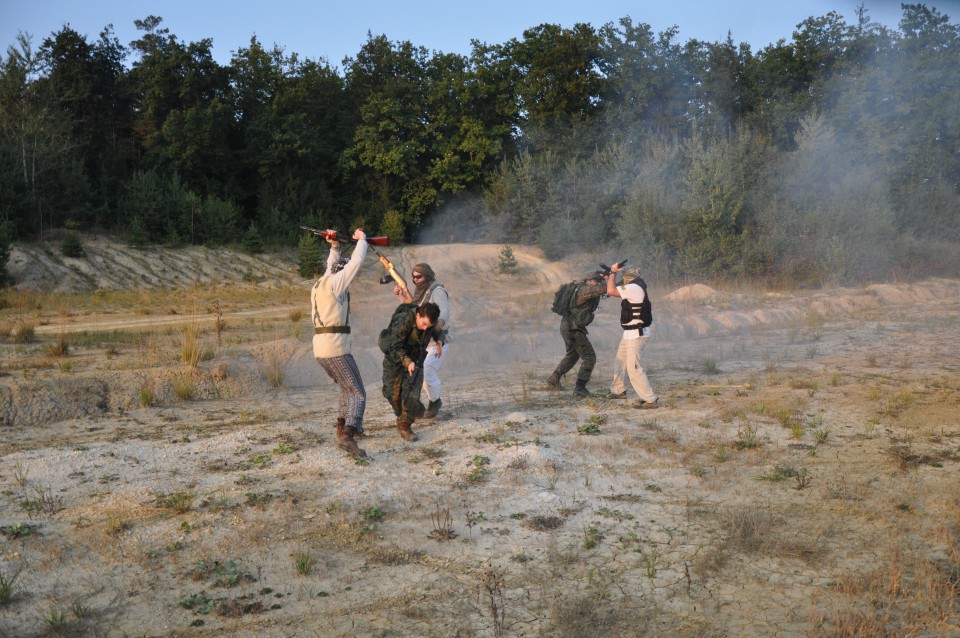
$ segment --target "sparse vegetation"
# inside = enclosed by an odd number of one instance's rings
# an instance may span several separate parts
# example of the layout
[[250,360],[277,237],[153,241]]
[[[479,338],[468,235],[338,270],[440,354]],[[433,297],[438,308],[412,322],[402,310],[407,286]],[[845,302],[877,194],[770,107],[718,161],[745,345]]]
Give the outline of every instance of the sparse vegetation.
[[142,407],[148,407],[153,405],[156,399],[153,383],[144,379],[140,384],[138,395],[139,402]]
[[761,446],[756,425],[747,418],[743,418],[738,425],[737,430],[737,438],[735,442],[736,446],[741,449],[753,449]]
[[21,461],[17,461],[14,465],[13,472],[14,479],[17,485],[22,488],[27,484],[28,476],[28,469]]
[[25,344],[32,343],[35,339],[35,328],[32,324],[20,322],[17,322],[10,331],[10,337],[13,343],[18,344]]
[[290,357],[290,353],[280,345],[275,344],[267,348],[263,358],[263,368],[264,374],[269,385],[273,388],[278,388],[283,386],[286,376],[286,367]]
[[592,524],[585,527],[583,534],[583,548],[589,550],[595,548],[599,543],[603,537],[598,528]]
[[158,507],[170,509],[179,514],[186,513],[192,509],[197,494],[192,490],[182,490],[168,494],[164,494],[157,497],[156,502]]
[[[189,372],[175,375],[171,382],[174,395],[181,401],[185,401],[192,400],[196,395],[196,384],[193,375]],[[145,388],[141,388],[141,405],[149,405],[153,403],[153,398],[149,389]],[[144,400],[148,398],[152,399],[145,404]]]
[[448,507],[441,508],[438,502],[435,507],[435,511],[431,515],[432,529],[428,536],[439,541],[445,541],[455,538],[457,535],[453,528],[452,519]]
[[195,323],[187,323],[184,327],[181,335],[180,358],[181,362],[186,364],[191,368],[196,368],[201,356],[201,350],[199,342],[200,329]]
[[704,374],[715,375],[720,373],[720,369],[719,364],[717,360],[712,358],[703,358],[701,369]]
[[310,552],[302,550],[295,553],[293,559],[296,572],[299,576],[307,576],[311,574],[315,563],[315,560]]
[[0,606],[4,606],[10,601],[13,596],[13,592],[22,570],[20,567],[12,571],[6,571],[2,565],[0,565]]
[[[253,621],[267,635],[289,625],[306,606],[348,608],[351,614],[325,614],[323,632],[341,634],[578,635],[733,635],[748,621],[726,592],[749,592],[752,614],[791,609],[793,599],[805,601],[790,626],[809,636],[856,635],[859,626],[894,635],[924,635],[954,622],[960,500],[947,479],[958,460],[956,431],[948,408],[960,384],[952,370],[950,321],[885,341],[879,369],[864,368],[864,354],[876,346],[875,318],[825,322],[816,343],[825,360],[814,367],[804,361],[810,329],[800,324],[796,344],[784,344],[785,330],[777,324],[687,339],[676,326],[687,306],[661,301],[660,326],[644,350],[645,366],[662,403],[660,411],[637,412],[628,401],[580,401],[542,389],[547,349],[559,347],[554,324],[526,309],[511,315],[509,303],[542,303],[507,284],[535,282],[527,256],[520,277],[490,277],[474,330],[490,315],[530,333],[518,339],[523,365],[482,359],[495,331],[457,340],[445,378],[445,418],[423,424],[418,446],[400,445],[375,380],[362,334],[374,334],[376,314],[359,305],[354,345],[367,382],[367,467],[358,467],[335,447],[333,429],[337,392],[313,361],[308,339],[289,339],[289,298],[255,319],[231,318],[215,363],[191,369],[177,361],[182,324],[195,306],[211,337],[210,298],[223,294],[225,316],[246,305],[230,290],[197,292],[187,301],[158,290],[159,301],[95,292],[76,300],[79,307],[95,297],[132,300],[133,313],[165,323],[144,331],[63,331],[87,319],[68,315],[50,295],[7,292],[3,304],[38,328],[29,345],[5,340],[1,390],[17,391],[22,406],[41,391],[66,408],[40,427],[7,427],[6,451],[0,454],[0,480],[6,493],[0,574],[24,566],[0,618],[0,634],[16,633],[25,620],[35,635],[54,634],[47,610],[57,610],[61,635],[83,635],[109,622],[113,631],[137,634],[143,596],[126,596],[123,614],[114,614],[107,595],[114,586],[132,592],[143,582],[179,583],[164,620],[171,632],[209,631]],[[262,355],[276,343],[298,353],[288,364],[286,385],[269,391]],[[62,332],[68,337],[73,372],[61,377],[47,347]],[[171,386],[175,376],[191,377],[197,402],[180,404]],[[724,362],[722,377],[707,379],[698,368],[705,350]],[[468,309],[477,304],[442,264],[443,276]],[[789,601],[765,577],[776,572],[791,587]],[[597,386],[612,363],[598,350]],[[900,319],[884,319],[884,335],[896,336]],[[602,430],[602,436],[574,436],[579,425]],[[140,387],[149,389],[151,410],[141,410]],[[933,305],[894,311],[937,315]],[[400,253],[402,265],[435,257]],[[13,314],[0,314],[4,335],[14,325]],[[248,287],[253,300],[270,299],[261,288]],[[788,293],[777,290],[762,300],[765,307]],[[306,283],[292,297],[304,306]],[[768,358],[778,363],[769,375],[761,367]],[[913,367],[896,366],[912,350]],[[391,586],[371,586],[389,572]],[[838,576],[838,565],[861,565]],[[597,317],[597,334],[611,329]],[[483,269],[497,263],[492,249]],[[704,612],[704,596],[718,603]]]
[[212,311],[214,316],[214,327],[217,338],[217,343],[218,347],[222,346],[222,334],[226,328],[226,324],[223,318],[223,308],[219,299],[215,299],[213,303]]

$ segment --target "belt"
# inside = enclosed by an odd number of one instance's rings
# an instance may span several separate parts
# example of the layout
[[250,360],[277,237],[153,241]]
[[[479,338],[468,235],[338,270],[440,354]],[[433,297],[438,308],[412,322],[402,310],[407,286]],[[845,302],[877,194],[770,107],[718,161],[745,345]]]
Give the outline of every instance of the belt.
[[321,327],[315,327],[315,334],[326,334],[335,333],[350,334],[351,330],[350,326],[325,326]]

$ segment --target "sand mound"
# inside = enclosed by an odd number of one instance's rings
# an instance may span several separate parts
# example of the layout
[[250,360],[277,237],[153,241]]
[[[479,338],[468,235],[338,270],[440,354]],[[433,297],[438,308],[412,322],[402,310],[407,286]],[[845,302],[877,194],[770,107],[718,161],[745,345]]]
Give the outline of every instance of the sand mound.
[[680,288],[670,293],[664,297],[665,300],[675,302],[698,302],[703,303],[712,301],[718,298],[718,294],[716,290],[704,284],[696,284]]

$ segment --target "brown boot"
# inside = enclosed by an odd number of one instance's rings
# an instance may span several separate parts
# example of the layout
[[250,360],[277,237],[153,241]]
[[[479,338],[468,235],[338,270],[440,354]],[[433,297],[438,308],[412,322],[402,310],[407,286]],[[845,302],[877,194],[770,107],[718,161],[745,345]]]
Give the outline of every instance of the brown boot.
[[338,434],[337,447],[346,452],[355,458],[367,458],[366,452],[358,446],[354,439],[356,432],[356,428],[344,427]]
[[548,386],[552,389],[557,390],[561,390],[561,375],[556,371],[554,371],[547,381]]
[[337,420],[336,429],[336,433],[338,440],[341,435],[345,427],[345,418],[339,417]]
[[398,419],[397,424],[400,437],[404,440],[410,442],[414,442],[419,440],[418,435],[412,431],[411,424]]

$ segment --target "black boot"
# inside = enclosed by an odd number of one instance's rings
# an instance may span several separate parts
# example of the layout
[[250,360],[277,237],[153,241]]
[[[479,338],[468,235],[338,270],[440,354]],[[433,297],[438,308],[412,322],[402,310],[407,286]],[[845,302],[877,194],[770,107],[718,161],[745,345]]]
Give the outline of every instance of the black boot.
[[548,386],[552,389],[557,390],[562,389],[561,384],[561,374],[556,371],[554,371],[547,381]]
[[424,418],[435,418],[438,414],[439,410],[442,405],[442,400],[438,398],[438,399],[434,401],[430,401],[423,415]]
[[587,390],[586,386],[586,382],[578,379],[574,390],[574,394],[579,397],[589,397],[593,395]]

